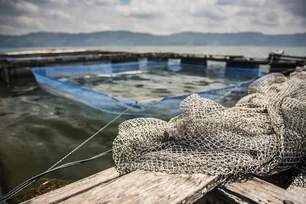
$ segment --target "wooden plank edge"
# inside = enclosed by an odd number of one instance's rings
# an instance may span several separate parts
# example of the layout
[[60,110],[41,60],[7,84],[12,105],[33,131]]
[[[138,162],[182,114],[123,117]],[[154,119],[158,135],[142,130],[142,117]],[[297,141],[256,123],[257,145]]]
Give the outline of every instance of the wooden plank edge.
[[287,189],[287,191],[291,192],[297,195],[306,199],[306,173],[304,172],[305,173],[301,173],[298,175],[297,176],[292,183]]
[[235,182],[237,183],[231,183],[227,184],[219,189],[224,192],[232,195],[237,197],[245,202],[250,203],[282,203],[286,202],[290,203],[292,202],[296,204],[299,203],[303,204],[306,203],[306,199],[284,189],[262,180],[258,178],[255,178],[241,183]]
[[37,203],[52,203],[70,198],[70,197],[86,191],[90,190],[94,187],[105,184],[118,177],[119,177],[119,173],[114,169],[116,168],[111,168],[109,169],[108,169],[93,175],[72,183],[63,187],[47,193],[36,197],[22,203],[24,204]]
[[[98,203],[105,202],[120,203],[123,201],[126,203],[140,203],[144,200],[156,199],[157,203],[161,203],[157,201],[167,201],[167,203],[192,203],[202,197],[207,192],[214,188],[218,185],[219,176],[209,176],[201,174],[169,174],[157,172],[150,172],[138,170],[126,175],[119,177],[115,169],[112,168],[68,185],[59,189],[50,192],[27,201],[23,204],[48,203]],[[169,194],[168,190],[171,191],[173,195]]]
[[218,176],[209,176],[202,174],[171,174],[156,172],[152,172],[137,170],[126,175],[119,177],[105,185],[93,189],[77,195],[62,202],[63,204],[86,203],[129,203],[133,204],[140,203],[192,203],[203,195],[202,193],[204,188],[212,188],[216,186],[212,185],[218,180]]

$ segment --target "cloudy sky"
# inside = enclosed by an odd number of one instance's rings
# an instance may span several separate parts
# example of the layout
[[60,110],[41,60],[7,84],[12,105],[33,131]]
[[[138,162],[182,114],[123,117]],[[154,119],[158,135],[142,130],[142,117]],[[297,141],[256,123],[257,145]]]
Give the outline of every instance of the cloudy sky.
[[155,34],[167,34],[185,31],[208,32],[230,32],[253,31],[271,34],[306,32],[306,0],[0,0],[0,34],[22,34],[39,31],[62,32],[76,33],[83,32],[89,32],[111,30],[125,30],[141,32],[147,32]]

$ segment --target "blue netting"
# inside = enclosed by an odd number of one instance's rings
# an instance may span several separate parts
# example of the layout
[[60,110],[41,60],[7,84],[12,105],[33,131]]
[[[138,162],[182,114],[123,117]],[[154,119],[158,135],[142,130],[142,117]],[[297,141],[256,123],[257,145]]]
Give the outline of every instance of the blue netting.
[[[50,93],[55,95],[65,97],[75,101],[83,103],[87,105],[105,112],[118,114],[122,112],[133,105],[134,105],[135,101],[131,101],[126,99],[115,97],[109,94],[96,91],[80,86],[60,80],[60,78],[67,77],[82,77],[87,78],[93,76],[111,77],[115,73],[120,73],[130,71],[135,71],[150,70],[162,67],[172,72],[193,73],[205,74],[206,77],[217,78],[227,78],[236,83],[225,87],[201,92],[197,92],[200,96],[214,100],[222,98],[232,92],[246,92],[248,86],[254,79],[267,73],[259,69],[219,68],[210,68],[203,66],[161,62],[137,62],[135,63],[111,64],[81,65],[83,66],[66,66],[35,68],[32,70],[37,82],[41,88]],[[128,115],[146,116],[172,116],[179,113],[179,105],[182,100],[192,93],[175,96],[171,96],[165,97],[154,102],[141,102],[141,101],[127,112]]]

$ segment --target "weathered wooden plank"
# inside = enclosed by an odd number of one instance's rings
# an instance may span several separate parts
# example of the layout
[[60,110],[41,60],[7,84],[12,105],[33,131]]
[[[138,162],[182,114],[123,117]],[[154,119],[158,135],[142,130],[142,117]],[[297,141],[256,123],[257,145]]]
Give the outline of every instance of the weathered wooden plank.
[[213,204],[238,204],[236,203],[245,204],[249,204],[249,203],[229,193],[223,192],[225,191],[220,190],[220,188],[216,188],[214,189],[206,194],[206,195],[195,203],[200,204],[206,203]]
[[286,190],[293,193],[297,195],[298,196],[300,196],[306,199],[306,188],[295,186],[294,187],[290,187],[290,189]]
[[[233,203],[238,204],[236,203],[243,204],[250,204],[249,199],[246,199],[242,196],[241,195],[237,196],[237,194],[230,192],[228,192],[219,187],[219,188],[213,190],[212,192],[208,193],[207,197],[209,197],[206,199],[212,199],[210,198],[213,192],[214,193],[216,194],[214,200],[215,202],[220,203],[225,203],[229,204]],[[219,197],[216,197],[217,196]]]
[[26,204],[45,203],[134,203],[178,203],[182,202],[187,203],[191,203],[197,200],[203,196],[203,193],[205,193],[216,186],[218,177],[216,176],[209,176],[201,174],[193,174],[189,175],[179,174],[170,174],[154,172],[147,172],[138,170],[121,177],[115,177],[119,175],[115,173],[113,168],[108,171],[107,175],[103,172],[69,185],[62,188],[25,202]]
[[183,203],[192,203],[202,197],[202,190],[207,191],[211,188],[215,187],[214,185],[218,177],[214,176],[209,176],[201,174],[184,175],[182,174],[169,174],[153,172],[147,172],[138,170],[119,178],[108,184],[91,190],[75,196],[62,202],[66,204],[73,203],[116,203]]
[[221,188],[220,189],[226,193],[231,194],[239,198],[244,202],[251,203],[282,203],[286,201],[288,203],[292,202],[296,204],[298,203],[305,204],[306,202],[306,198],[301,197],[291,192],[285,190],[285,189],[281,188],[257,178],[255,178],[246,182],[238,183],[230,183]]
[[35,203],[55,203],[60,202],[80,193],[88,191],[99,186],[103,185],[116,178],[120,176],[119,175],[115,168],[111,168],[106,170],[85,178],[81,180],[68,185],[58,189],[32,199],[28,201],[24,202],[24,204]]
[[287,191],[291,192],[297,195],[306,199],[306,173],[302,173],[300,174],[296,177],[292,183],[287,189]]
[[[126,175],[120,177],[114,168],[112,168],[89,177],[46,194],[25,202],[26,204],[47,203],[63,203],[67,204],[74,203],[140,203],[191,203],[199,199],[207,192],[216,187],[218,178],[217,176],[209,176],[201,174],[193,174],[189,175],[183,174],[167,174],[163,173],[142,171],[138,170]],[[294,203],[306,203],[306,198],[281,188],[257,178],[241,183],[230,183],[218,188],[218,191],[223,193],[230,201],[242,203],[282,203],[285,201],[290,201]]]

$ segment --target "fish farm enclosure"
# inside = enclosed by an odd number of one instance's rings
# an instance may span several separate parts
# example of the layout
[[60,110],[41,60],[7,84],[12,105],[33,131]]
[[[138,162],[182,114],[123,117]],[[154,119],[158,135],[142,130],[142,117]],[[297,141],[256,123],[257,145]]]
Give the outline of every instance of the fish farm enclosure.
[[34,67],[44,67],[70,65],[81,65],[95,63],[109,63],[114,64],[121,63],[145,61],[152,62],[175,62],[183,64],[187,64],[207,66],[211,62],[218,62],[225,63],[225,68],[246,68],[257,69],[263,66],[268,66],[271,72],[279,72],[301,66],[305,64],[306,60],[306,56],[295,56],[287,55],[271,52],[266,58],[252,57],[246,57],[242,55],[222,55],[200,54],[188,54],[168,52],[132,52],[93,50],[49,50],[45,51],[38,51],[18,52],[0,53],[0,78],[8,83],[11,78],[15,78],[28,76],[32,76],[31,69]]
[[[219,68],[208,69],[204,66],[173,63],[153,62],[138,62],[136,63],[104,64],[81,66],[65,66],[38,68],[32,70],[39,85],[43,89],[55,95],[62,96],[88,105],[104,112],[119,114],[129,107],[132,107],[126,114],[141,116],[156,116],[167,117],[179,114],[179,103],[185,98],[192,93],[196,93],[203,97],[216,100],[228,94],[241,93],[245,94],[247,85],[260,76],[267,73],[259,69]],[[137,100],[138,104],[134,104]]]

